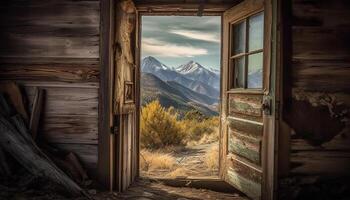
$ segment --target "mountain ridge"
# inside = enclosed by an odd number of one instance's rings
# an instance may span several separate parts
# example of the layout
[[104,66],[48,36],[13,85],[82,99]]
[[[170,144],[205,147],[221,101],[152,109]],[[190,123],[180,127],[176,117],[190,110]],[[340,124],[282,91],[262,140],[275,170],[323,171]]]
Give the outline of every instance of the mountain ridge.
[[179,83],[173,82],[165,82],[163,81],[155,75],[150,73],[141,73],[141,105],[145,105],[150,102],[154,100],[159,100],[162,106],[168,108],[172,106],[180,111],[198,110],[204,114],[209,116],[218,115],[217,111],[212,110],[206,103],[213,101],[215,104],[214,100],[209,97],[201,96],[195,93],[191,93],[189,88],[186,92],[182,91],[179,91],[179,89],[185,86],[175,85]]
[[[198,63],[193,61],[191,61],[181,66],[176,68],[171,68],[165,65],[152,56],[148,56],[143,59],[141,66],[141,71],[147,73],[151,73],[155,75],[159,78],[164,81],[175,81],[184,86],[199,93],[218,99],[219,97],[219,81],[220,79],[219,74],[215,74]],[[184,70],[180,70],[180,67],[189,67],[187,73],[184,73]]]

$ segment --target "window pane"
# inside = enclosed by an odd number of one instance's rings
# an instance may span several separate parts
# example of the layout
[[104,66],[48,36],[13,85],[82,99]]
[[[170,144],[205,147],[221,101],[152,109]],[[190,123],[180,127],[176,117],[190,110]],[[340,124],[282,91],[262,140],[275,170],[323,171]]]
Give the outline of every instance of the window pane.
[[258,54],[253,54],[248,56],[248,81],[247,79],[248,84],[247,88],[262,88],[263,67],[263,53],[256,53]]
[[234,63],[235,70],[234,77],[234,87],[237,88],[244,88],[244,79],[245,69],[244,71],[245,65],[245,57],[242,57],[238,58],[233,61]]
[[264,17],[263,13],[260,13],[256,15],[249,18],[249,51],[253,51],[255,50],[262,49],[263,47],[263,43],[264,21]]
[[245,52],[245,39],[246,31],[245,21],[242,22],[237,24],[234,24],[233,27],[233,36],[231,37],[235,38],[233,40],[233,48],[234,48],[232,52],[233,54],[231,55],[234,55]]

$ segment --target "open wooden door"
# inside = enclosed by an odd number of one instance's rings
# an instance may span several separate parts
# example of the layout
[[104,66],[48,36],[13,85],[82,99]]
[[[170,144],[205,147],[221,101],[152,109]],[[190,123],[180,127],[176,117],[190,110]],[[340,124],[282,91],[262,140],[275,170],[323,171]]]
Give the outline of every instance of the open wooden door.
[[114,160],[114,166],[113,168],[115,172],[114,179],[114,190],[121,192],[126,190],[131,183],[135,180],[138,172],[138,139],[136,127],[137,127],[137,96],[135,95],[136,89],[136,63],[135,54],[136,50],[137,20],[137,15],[135,7],[132,0],[122,0],[116,2],[116,7],[115,42],[114,46],[115,62],[113,101],[113,127],[114,139],[112,140],[115,154],[112,159]]
[[253,199],[272,199],[273,185],[274,151],[272,150],[274,146],[274,113],[273,109],[274,93],[270,83],[274,84],[271,74],[271,4],[266,0],[244,0],[243,2],[225,12],[223,18],[223,31],[222,86],[220,160],[220,175],[227,182]]

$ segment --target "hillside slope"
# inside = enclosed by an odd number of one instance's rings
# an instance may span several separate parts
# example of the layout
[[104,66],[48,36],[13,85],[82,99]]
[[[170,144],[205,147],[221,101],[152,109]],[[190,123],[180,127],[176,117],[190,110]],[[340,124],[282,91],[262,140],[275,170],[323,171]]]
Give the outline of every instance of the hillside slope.
[[193,94],[189,95],[189,93],[184,94],[183,92],[178,90],[174,85],[174,83],[170,83],[174,86],[172,86],[166,82],[162,81],[161,79],[154,75],[149,73],[141,73],[141,104],[144,105],[154,100],[159,100],[162,106],[167,108],[171,106],[180,111],[180,112],[184,112],[192,110],[198,110],[204,114],[212,116],[218,114],[217,112],[212,110],[206,106],[187,97],[191,96],[197,96]]

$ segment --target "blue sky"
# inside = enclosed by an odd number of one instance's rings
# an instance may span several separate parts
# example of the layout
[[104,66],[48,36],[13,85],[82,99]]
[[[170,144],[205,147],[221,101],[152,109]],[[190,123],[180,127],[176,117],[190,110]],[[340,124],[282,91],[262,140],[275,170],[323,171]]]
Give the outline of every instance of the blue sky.
[[196,61],[206,67],[210,67],[218,69],[220,68],[221,28],[221,18],[218,16],[205,16],[201,17],[193,16],[143,16],[142,21],[141,56],[143,58],[147,56],[153,56],[155,57],[165,64],[171,67],[177,67],[191,60]]

